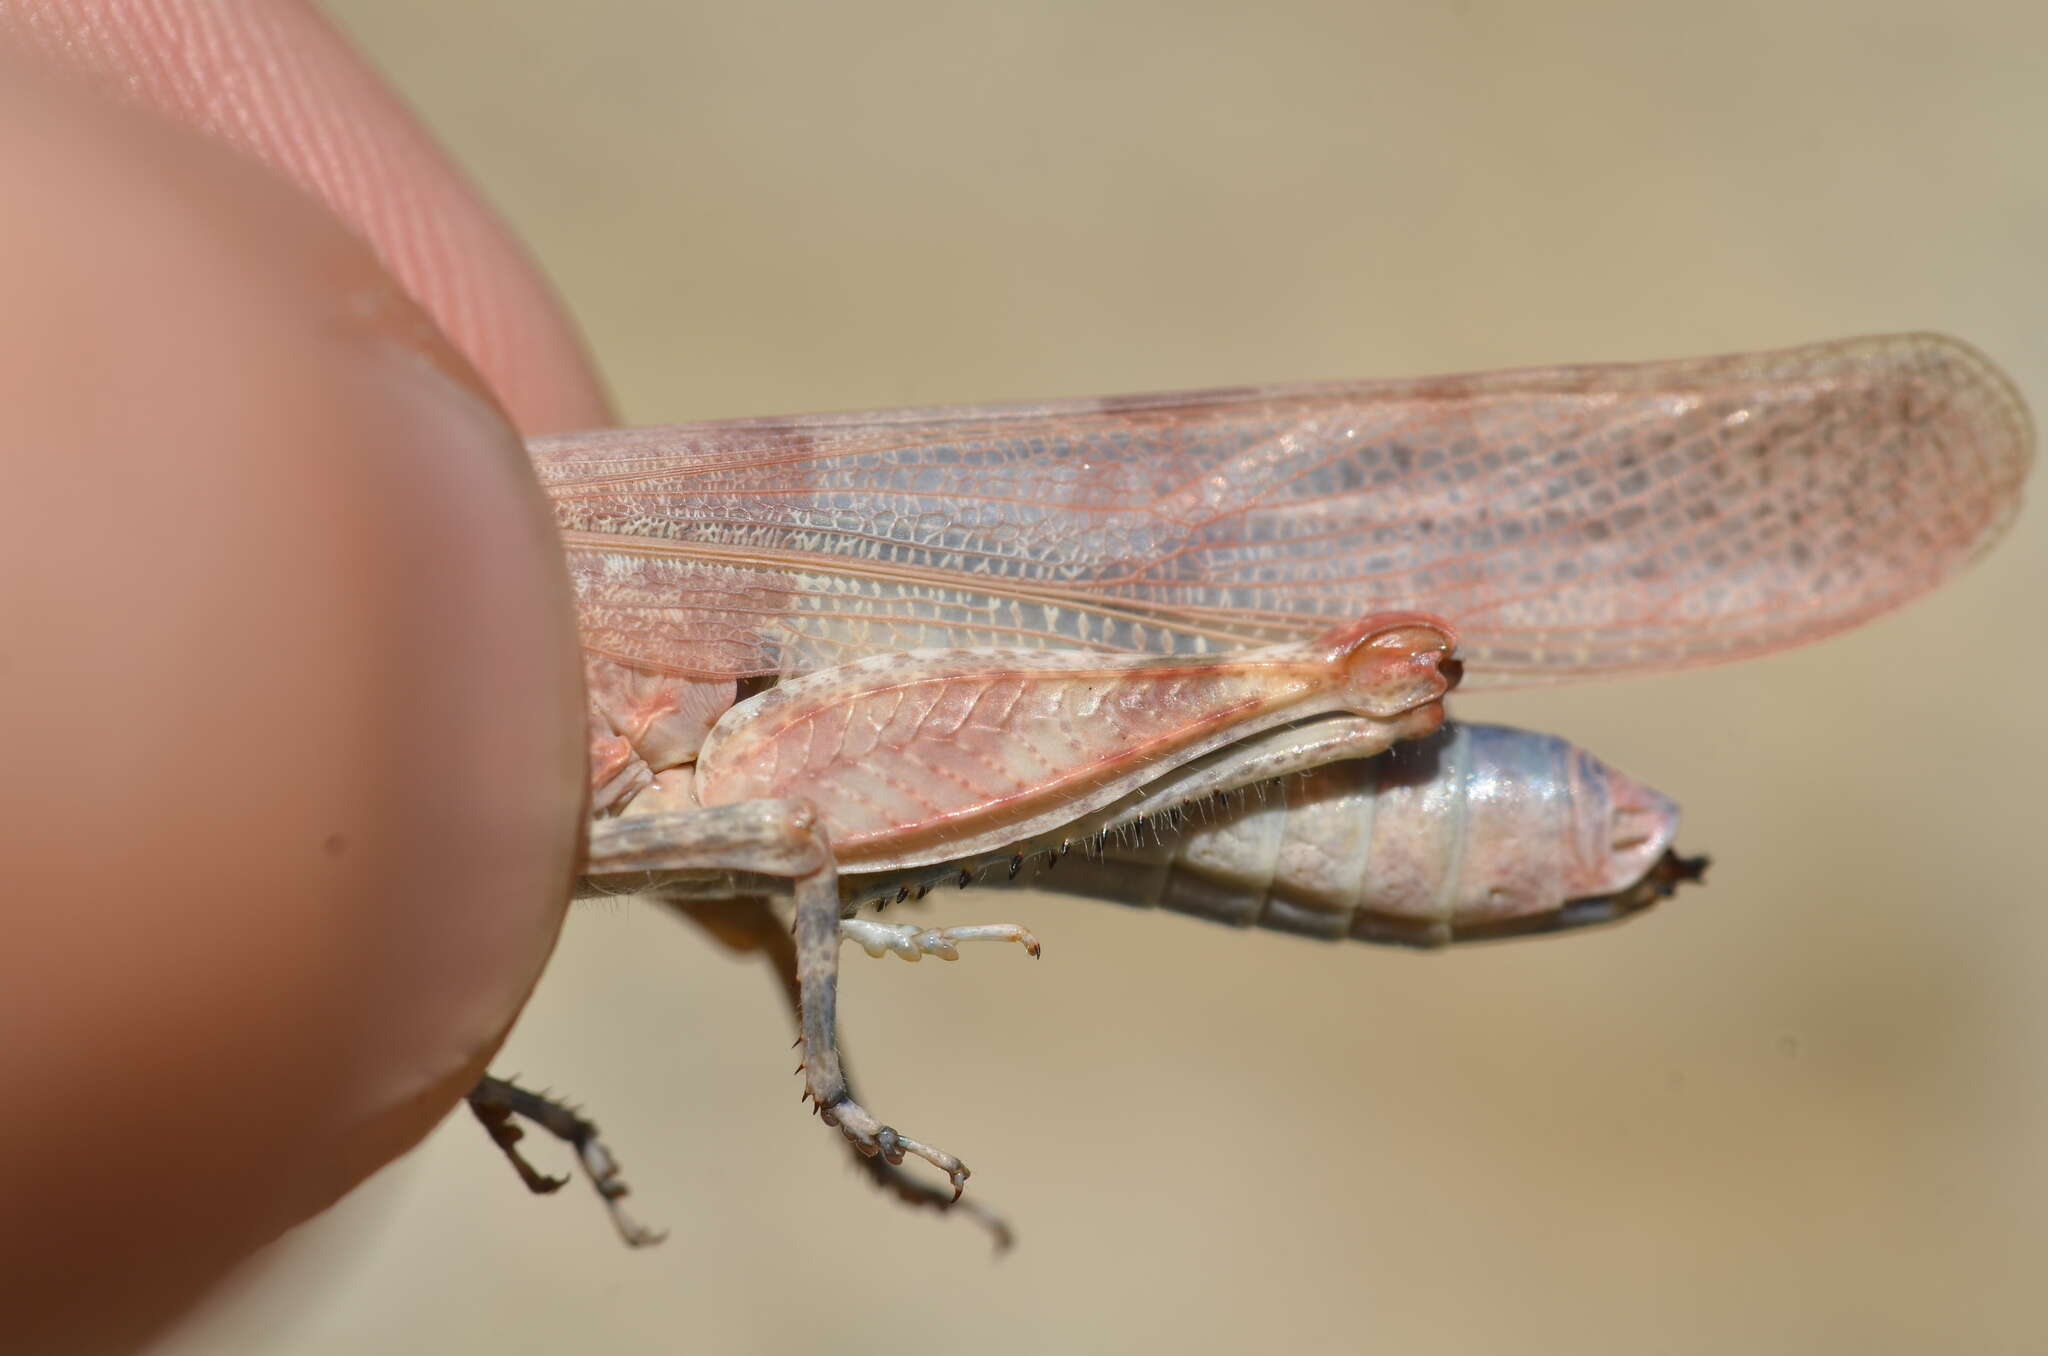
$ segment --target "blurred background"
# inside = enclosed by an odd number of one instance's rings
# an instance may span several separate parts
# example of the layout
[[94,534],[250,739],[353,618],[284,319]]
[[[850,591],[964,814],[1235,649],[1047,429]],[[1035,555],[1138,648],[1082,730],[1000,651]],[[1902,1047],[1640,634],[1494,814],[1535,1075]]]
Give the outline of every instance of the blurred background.
[[[974,1195],[1016,1225],[1018,1249],[997,1260],[971,1222],[910,1213],[870,1190],[798,1102],[788,1024],[767,974],[645,905],[583,906],[498,1067],[584,1101],[624,1161],[640,1215],[673,1231],[663,1248],[627,1253],[584,1187],[531,1199],[466,1115],[271,1259],[167,1346],[172,1353],[1042,1351],[2006,1352],[2048,1343],[2048,924],[2041,860],[2048,523],[2036,502],[1997,551],[1943,594],[1857,634],[1765,661],[1649,681],[1467,700],[1461,713],[1561,732],[1685,804],[1684,846],[1715,855],[1710,884],[1618,929],[1427,956],[1316,944],[1050,898],[939,904],[934,922],[1017,916],[1046,940],[1041,963],[992,947],[951,966],[849,958],[842,1020],[871,1105],[971,1162]],[[2048,411],[2048,87],[2039,70],[2048,12],[2021,4],[1201,4],[1111,0],[1027,5],[329,0],[327,6],[468,167],[557,281],[631,422],[1680,356],[1924,326],[1970,338]]]

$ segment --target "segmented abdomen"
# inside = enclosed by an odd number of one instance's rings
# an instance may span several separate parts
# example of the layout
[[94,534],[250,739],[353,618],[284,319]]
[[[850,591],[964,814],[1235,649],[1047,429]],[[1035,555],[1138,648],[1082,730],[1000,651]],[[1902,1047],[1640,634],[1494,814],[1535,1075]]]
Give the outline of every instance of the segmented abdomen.
[[1050,874],[1017,882],[1143,906],[1167,908],[1238,926],[1260,926],[1311,936],[1426,946],[1603,921],[1631,911],[1665,892],[1651,874],[1665,860],[1679,821],[1676,804],[1561,738],[1500,726],[1458,724],[1374,758],[1336,763],[1192,817],[1178,829],[1105,844],[1097,857],[1074,851]]

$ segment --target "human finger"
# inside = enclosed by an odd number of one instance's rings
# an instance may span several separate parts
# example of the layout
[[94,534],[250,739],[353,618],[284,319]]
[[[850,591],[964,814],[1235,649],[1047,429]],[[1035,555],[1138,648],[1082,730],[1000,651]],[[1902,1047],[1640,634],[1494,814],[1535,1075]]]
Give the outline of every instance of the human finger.
[[235,1261],[417,1141],[476,1078],[546,962],[569,888],[584,784],[573,611],[554,533],[515,436],[464,361],[350,232],[275,176],[199,137],[13,66],[0,54],[0,452],[8,521],[0,541],[0,898],[0,1062],[8,1098],[0,1124],[0,1327],[11,1350],[113,1350],[140,1339]]

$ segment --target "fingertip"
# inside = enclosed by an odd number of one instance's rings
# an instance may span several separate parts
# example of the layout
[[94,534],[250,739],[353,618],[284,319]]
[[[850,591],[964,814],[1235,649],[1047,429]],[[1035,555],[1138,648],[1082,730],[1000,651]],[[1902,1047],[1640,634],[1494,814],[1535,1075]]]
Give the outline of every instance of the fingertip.
[[[554,533],[515,436],[467,366],[361,245],[313,203],[220,148],[15,69],[0,76],[0,439],[11,508],[0,557],[9,585],[0,604],[0,851],[10,868],[8,945],[0,950],[0,1060],[19,1114],[0,1118],[0,1161],[38,1166],[7,1179],[0,1270],[26,1306],[5,1325],[29,1349],[105,1349],[136,1339],[227,1266],[418,1139],[460,1095],[509,1025],[550,951],[573,868],[584,780],[573,611]],[[76,1284],[87,1274],[123,1277],[114,1301]]]

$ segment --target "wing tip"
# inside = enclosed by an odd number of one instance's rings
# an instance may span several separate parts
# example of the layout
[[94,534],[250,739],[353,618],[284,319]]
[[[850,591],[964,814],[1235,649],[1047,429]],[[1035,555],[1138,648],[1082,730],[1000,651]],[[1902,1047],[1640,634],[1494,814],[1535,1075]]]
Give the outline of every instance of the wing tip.
[[[2036,423],[2016,381],[1981,349],[1959,337],[1936,331],[1913,331],[1840,340],[1813,346],[1813,353],[1832,352],[1835,357],[1855,362],[1873,362],[1972,398],[1982,416],[1971,420],[1988,463],[2007,472],[2013,485],[2023,479],[2034,460],[2037,438]],[[1986,439],[1982,435],[1993,429],[1996,436]]]
[[2009,529],[2021,506],[2022,488],[2036,456],[2037,425],[2015,380],[1979,348],[1955,336],[1933,331],[1914,331],[1837,340],[1794,351],[1813,375],[1848,376],[1860,369],[1864,380],[1881,385],[1904,402],[1904,416],[1922,437],[1917,455],[1935,457],[1956,480],[1960,497],[1978,506],[1973,529],[1922,586],[1898,598],[1893,607],[1931,589],[1985,553]]
[[2038,436],[2035,421],[2016,381],[1983,351],[1960,338],[1937,332],[1923,332],[1905,336],[1925,355],[1929,364],[1953,368],[1958,384],[1980,389],[2005,437],[2000,447],[1987,450],[1987,456],[1995,451],[1998,464],[2011,467],[2015,483],[2024,478],[2035,457]]
[[1967,439],[1981,470],[1986,512],[1974,537],[1942,578],[1976,561],[2001,539],[2017,517],[2022,501],[2022,489],[2037,453],[2037,425],[2016,381],[1981,350],[1961,339],[1941,333],[1925,332],[1900,337],[1912,346],[1917,368],[1948,391],[1946,405],[1961,436]]

